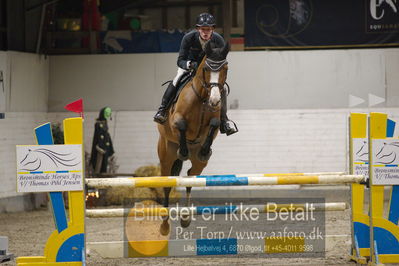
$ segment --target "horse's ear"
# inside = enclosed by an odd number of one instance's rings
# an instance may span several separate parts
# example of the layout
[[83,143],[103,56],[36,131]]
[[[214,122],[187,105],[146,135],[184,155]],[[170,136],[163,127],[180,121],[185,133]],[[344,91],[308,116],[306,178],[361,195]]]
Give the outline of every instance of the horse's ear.
[[205,45],[205,53],[209,58],[209,55],[211,55],[213,51],[212,52],[211,43],[209,40]]
[[221,52],[221,54],[222,54],[224,58],[226,58],[228,53],[230,49],[230,43],[228,42],[226,42]]

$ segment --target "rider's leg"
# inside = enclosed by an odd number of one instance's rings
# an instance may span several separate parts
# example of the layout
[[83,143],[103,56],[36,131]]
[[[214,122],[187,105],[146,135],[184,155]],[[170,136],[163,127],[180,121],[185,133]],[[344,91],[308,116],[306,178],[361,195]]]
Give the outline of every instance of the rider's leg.
[[154,121],[162,124],[163,123],[165,122],[166,118],[166,112],[168,108],[176,93],[176,89],[172,82],[170,82],[162,98],[161,105],[160,105],[158,110],[154,117]]
[[176,77],[175,77],[171,83],[169,83],[168,87],[165,92],[162,98],[161,104],[157,112],[154,117],[154,121],[161,124],[165,122],[166,120],[167,114],[166,116],[167,111],[171,104],[176,94],[176,89],[177,83],[181,77],[187,70],[181,69],[183,68],[178,68]]
[[234,127],[230,127],[229,122],[229,120],[227,116],[227,94],[226,92],[222,92],[221,99],[221,105],[222,103],[221,110],[221,117],[220,131],[223,135],[224,133],[228,136],[237,132],[238,132],[238,130],[234,122],[230,121],[232,124],[233,122]]

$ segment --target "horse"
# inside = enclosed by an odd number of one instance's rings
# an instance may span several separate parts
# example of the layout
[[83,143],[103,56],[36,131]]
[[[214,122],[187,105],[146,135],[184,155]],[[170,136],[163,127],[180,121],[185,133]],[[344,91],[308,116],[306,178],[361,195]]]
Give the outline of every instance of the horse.
[[[205,55],[197,69],[193,78],[182,89],[176,101],[168,111],[167,119],[164,124],[158,126],[159,135],[158,146],[158,156],[160,161],[161,173],[162,176],[179,176],[182,168],[183,161],[190,160],[192,165],[186,174],[189,176],[196,175],[200,175],[207,164],[212,152],[211,146],[218,133],[220,124],[221,98],[222,93],[226,93],[225,88],[228,68],[228,64],[226,58],[229,51],[229,44],[227,43],[222,48],[212,48],[209,41],[204,48]],[[168,217],[164,217],[160,230],[161,234],[165,235],[169,233],[170,229],[168,221]],[[169,203],[169,194],[172,188],[168,187],[164,189],[164,207],[168,207]],[[183,227],[188,227],[191,221],[191,217],[187,216],[182,216],[180,222]],[[191,187],[186,187],[187,206],[190,206]]]

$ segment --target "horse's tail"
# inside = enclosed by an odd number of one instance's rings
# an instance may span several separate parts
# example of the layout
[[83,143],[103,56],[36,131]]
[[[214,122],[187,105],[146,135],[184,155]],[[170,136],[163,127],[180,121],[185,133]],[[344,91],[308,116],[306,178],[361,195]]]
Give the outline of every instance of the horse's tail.
[[173,164],[172,166],[171,173],[172,176],[179,176],[182,169],[183,161],[179,159],[176,159]]

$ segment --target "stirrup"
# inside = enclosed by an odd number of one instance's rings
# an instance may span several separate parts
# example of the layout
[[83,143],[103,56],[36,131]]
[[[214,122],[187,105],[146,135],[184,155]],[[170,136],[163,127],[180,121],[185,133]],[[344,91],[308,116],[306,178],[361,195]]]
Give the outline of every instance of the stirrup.
[[166,111],[163,112],[159,110],[155,115],[153,118],[154,122],[156,122],[160,124],[166,123],[165,122],[167,118]]
[[[226,136],[228,136],[238,132],[238,129],[235,122],[230,120],[223,121],[220,127],[220,131],[222,134],[226,134]],[[230,127],[230,122],[232,123],[233,127]]]

